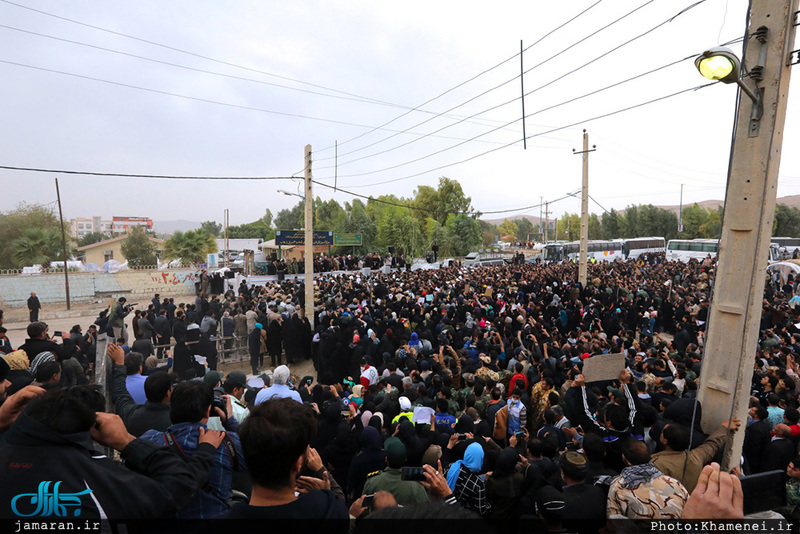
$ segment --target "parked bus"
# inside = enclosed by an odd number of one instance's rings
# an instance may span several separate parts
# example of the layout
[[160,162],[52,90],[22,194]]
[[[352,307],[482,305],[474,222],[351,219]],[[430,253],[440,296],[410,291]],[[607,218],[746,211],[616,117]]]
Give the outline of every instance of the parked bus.
[[[623,251],[623,243],[620,241],[604,240],[595,240],[587,242],[587,259],[594,259],[598,261],[616,261],[624,259]],[[575,261],[579,261],[580,255],[580,241],[573,242],[549,243],[543,246],[542,253],[542,259],[546,262],[559,262],[567,259]]]
[[[667,242],[667,248],[666,259],[672,261],[681,261],[685,262],[693,258],[702,260],[709,256],[716,259],[719,249],[719,240],[713,239],[696,239],[692,240],[674,239]],[[771,243],[769,249],[769,255],[768,260],[770,264],[778,261],[782,261],[782,253],[779,246],[775,243]]]
[[641,254],[650,253],[666,253],[666,240],[662,237],[640,237],[638,238],[630,238],[621,240],[623,244],[622,252],[625,259],[637,259]]

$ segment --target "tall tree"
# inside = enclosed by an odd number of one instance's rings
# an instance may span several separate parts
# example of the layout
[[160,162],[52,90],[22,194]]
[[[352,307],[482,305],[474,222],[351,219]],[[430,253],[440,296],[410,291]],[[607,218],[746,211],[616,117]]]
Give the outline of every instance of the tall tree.
[[200,229],[204,230],[213,237],[215,238],[219,237],[222,229],[222,224],[218,223],[214,221],[205,221],[201,223]]
[[601,220],[602,236],[603,239],[612,239],[621,237],[620,231],[620,226],[625,224],[623,220],[624,215],[612,208],[608,213],[604,214]]
[[517,231],[516,236],[518,240],[522,241],[526,241],[529,239],[534,240],[534,235],[538,232],[538,228],[535,228],[533,224],[530,220],[525,217],[521,217],[515,221],[517,225]]
[[213,237],[203,230],[199,229],[193,231],[181,232],[176,232],[166,241],[163,254],[165,259],[171,260],[180,259],[182,263],[186,264],[193,263],[206,263],[208,253],[216,253],[218,249]]
[[437,190],[427,186],[421,186],[417,188],[413,204],[419,209],[414,215],[422,221],[427,216],[434,218],[440,225],[445,226],[449,214],[471,212],[471,198],[465,196],[459,181],[444,177],[440,177]]
[[153,266],[157,264],[157,259],[156,255],[157,249],[156,245],[152,242],[143,227],[138,226],[133,228],[121,245],[122,256],[127,260],[129,266],[135,267],[146,266]]
[[464,214],[457,215],[451,214],[448,218],[446,225],[447,232],[449,235],[449,241],[451,252],[454,256],[464,256],[474,251],[479,248],[482,242],[482,234],[480,222],[469,216]]
[[274,220],[275,228],[278,230],[293,230],[300,229],[305,227],[305,201],[301,200],[297,205],[290,209],[284,209],[278,212],[278,213]]
[[780,237],[800,237],[800,211],[796,208],[787,206],[783,204],[776,204],[773,231],[773,236]]

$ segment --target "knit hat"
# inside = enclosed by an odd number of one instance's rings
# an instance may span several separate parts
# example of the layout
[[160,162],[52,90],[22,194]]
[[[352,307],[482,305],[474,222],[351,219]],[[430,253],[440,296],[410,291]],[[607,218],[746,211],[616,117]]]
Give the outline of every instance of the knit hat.
[[392,437],[387,439],[384,446],[389,467],[394,468],[401,468],[406,461],[407,457],[407,450],[405,444],[398,438]]

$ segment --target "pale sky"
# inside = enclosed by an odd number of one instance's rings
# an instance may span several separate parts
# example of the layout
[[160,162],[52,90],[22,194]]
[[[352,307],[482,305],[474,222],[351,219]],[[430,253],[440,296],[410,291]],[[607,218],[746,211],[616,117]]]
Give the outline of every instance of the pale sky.
[[[304,145],[312,144],[314,179],[334,184],[334,144],[338,141],[338,186],[358,194],[411,196],[418,185],[436,185],[442,175],[459,181],[476,208],[484,212],[521,207],[559,198],[580,188],[581,160],[571,150],[581,148],[583,127],[598,150],[590,155],[590,194],[605,207],[621,209],[632,203],[677,204],[684,183],[684,203],[723,198],[736,93],[735,86],[719,84],[595,121],[586,120],[706,83],[689,59],[637,80],[550,109],[546,109],[743,36],[747,0],[707,0],[665,23],[696,0],[605,0],[485,2],[467,1],[405,2],[239,1],[235,2],[119,0],[114,2],[35,0],[0,0],[0,96],[3,102],[0,165],[99,172],[208,176],[302,176]],[[148,216],[156,220],[220,220],[229,207],[231,224],[241,224],[294,205],[298,199],[277,194],[278,189],[297,191],[301,181],[181,181],[60,175],[59,179],[66,217]],[[1,170],[0,212],[20,202],[55,202],[54,175]],[[789,100],[778,196],[800,194],[800,152],[789,148],[798,144],[798,80],[794,81]],[[525,105],[528,148],[522,149],[519,40],[529,49],[523,54]],[[554,216],[579,210],[579,200],[570,198],[551,205]],[[316,186],[314,194],[343,203],[354,197]],[[485,216],[540,215],[538,208]],[[591,6],[586,13],[546,37],[550,32]],[[605,30],[600,29],[637,8],[635,12]],[[623,44],[661,24],[649,34]]]

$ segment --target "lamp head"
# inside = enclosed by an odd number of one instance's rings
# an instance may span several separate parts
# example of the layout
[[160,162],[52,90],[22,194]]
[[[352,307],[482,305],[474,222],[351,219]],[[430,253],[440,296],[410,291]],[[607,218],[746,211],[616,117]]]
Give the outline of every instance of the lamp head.
[[725,47],[714,47],[704,52],[696,58],[695,65],[701,75],[711,80],[718,80],[724,83],[735,83],[739,81],[740,75],[740,60],[733,51]]

